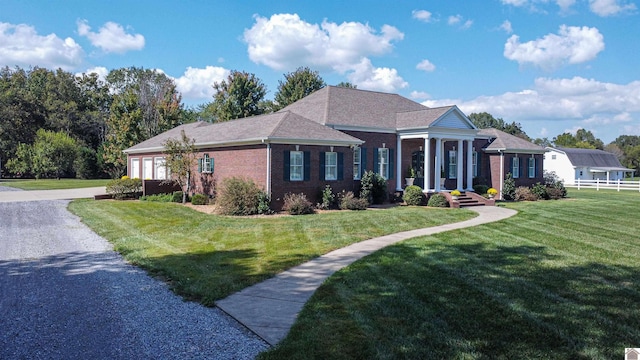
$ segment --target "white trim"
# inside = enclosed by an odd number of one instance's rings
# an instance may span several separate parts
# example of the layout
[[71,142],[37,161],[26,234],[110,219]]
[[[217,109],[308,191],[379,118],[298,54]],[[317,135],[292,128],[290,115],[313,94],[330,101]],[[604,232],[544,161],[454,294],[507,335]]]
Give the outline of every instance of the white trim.
[[342,131],[348,131],[367,132],[378,133],[397,134],[397,130],[394,128],[382,128],[362,126],[335,125],[333,124],[325,124],[325,126],[329,127],[335,130]]
[[402,181],[401,183],[402,176],[402,172],[401,174],[402,168],[402,145],[400,136],[397,136],[396,145],[396,190],[401,192],[402,188]]
[[271,162],[272,164],[271,155],[272,157],[271,148],[271,144],[267,143],[266,151],[267,159],[266,184],[266,192],[271,199],[271,180],[272,176],[271,172]]
[[[142,160],[142,179],[145,180],[152,180],[154,177],[154,171],[153,167],[154,163],[152,157],[143,157]],[[146,173],[147,167],[147,161],[149,161],[151,165],[149,169],[150,175],[149,177],[145,176],[148,174]]]

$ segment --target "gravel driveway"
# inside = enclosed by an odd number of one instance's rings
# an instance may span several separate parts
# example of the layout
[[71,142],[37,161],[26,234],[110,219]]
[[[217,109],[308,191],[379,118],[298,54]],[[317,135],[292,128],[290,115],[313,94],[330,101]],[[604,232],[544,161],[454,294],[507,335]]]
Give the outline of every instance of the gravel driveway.
[[168,290],[165,284],[149,277],[145,272],[125,263],[119,255],[111,250],[110,244],[80,223],[79,219],[66,210],[67,200],[0,203],[0,359],[231,359],[253,358],[268,347],[265,343],[217,308],[207,308],[191,302],[185,302]]

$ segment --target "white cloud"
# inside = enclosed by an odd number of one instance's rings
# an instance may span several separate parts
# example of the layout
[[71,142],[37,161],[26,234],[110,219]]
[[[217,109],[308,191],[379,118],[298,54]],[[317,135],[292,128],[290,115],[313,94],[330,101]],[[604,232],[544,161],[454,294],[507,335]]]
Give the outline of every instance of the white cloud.
[[[108,76],[109,70],[105,67],[99,66],[95,66],[97,67],[90,68],[84,71],[85,74],[89,74],[94,73],[98,75],[98,77],[101,81],[105,81],[107,74]],[[81,74],[83,73],[77,73],[74,75],[79,76],[83,75]]]
[[577,27],[562,25],[559,30],[558,34],[548,34],[541,38],[531,41],[523,43],[520,42],[519,36],[513,35],[505,42],[504,56],[508,59],[517,61],[520,65],[529,64],[548,70],[552,70],[564,64],[574,64],[583,63],[592,60],[605,48],[604,39],[602,35],[597,28],[583,27]]
[[589,0],[589,7],[592,12],[602,17],[612,16],[619,14],[633,12],[637,9],[634,3],[623,4],[622,1],[616,0]]
[[[530,11],[534,12],[543,13],[547,13],[539,7],[545,5],[551,1],[547,0],[500,0],[505,5],[510,5],[516,7],[527,7]],[[576,3],[576,0],[556,0],[551,2],[556,4],[560,9],[560,13],[565,13],[569,11],[572,6]]]
[[56,34],[52,33],[43,37],[37,33],[34,27],[24,24],[20,24],[16,25],[8,23],[0,22],[0,65],[12,67],[15,66],[21,66],[25,67],[36,66],[53,69],[57,68],[61,68],[65,70],[70,70],[75,68],[82,63],[84,56],[84,52],[80,45],[75,42],[72,38],[68,37],[64,39],[59,38]]
[[353,71],[347,75],[349,82],[356,84],[359,89],[380,91],[387,92],[396,92],[400,89],[407,87],[408,83],[399,76],[396,69],[386,68],[387,67],[379,68],[373,67],[370,60],[364,57],[359,64],[355,65],[352,69]]
[[198,68],[188,67],[182,76],[174,79],[178,90],[185,98],[192,99],[211,99],[215,92],[213,88],[214,83],[224,81],[230,73],[230,70],[221,67],[207,66],[204,68]]
[[425,92],[416,91],[412,91],[409,96],[413,99],[420,100],[426,100],[431,98],[431,95]]
[[426,58],[419,63],[417,64],[416,69],[421,70],[428,72],[431,72],[435,70],[436,66],[428,60]]
[[459,15],[451,16],[449,16],[448,19],[447,23],[452,26],[456,25],[460,25],[460,28],[465,30],[471,27],[473,23],[473,20],[467,20],[463,22],[465,23],[461,22],[464,20],[463,16]]
[[513,31],[512,25],[510,21],[508,20],[506,20],[501,24],[500,29],[504,30],[507,34],[511,34]]
[[77,23],[78,34],[86,37],[89,39],[93,46],[98,47],[108,53],[117,53],[121,54],[133,50],[141,50],[145,44],[145,39],[143,35],[139,34],[128,34],[121,25],[113,22],[108,22],[96,32],[92,32],[87,20],[79,20]]
[[342,72],[361,62],[362,57],[383,55],[393,50],[393,41],[403,40],[404,34],[396,28],[385,24],[379,33],[368,25],[356,22],[344,22],[340,24],[324,21],[320,24],[312,24],[304,21],[296,14],[276,14],[268,18],[256,16],[254,25],[244,31],[244,40],[248,45],[248,51],[250,59],[257,64],[263,64],[275,70],[292,70],[302,65],[306,65],[321,70],[332,70]]
[[510,5],[518,7],[524,6],[528,4],[528,0],[501,0],[502,3],[506,5]]
[[412,17],[415,19],[428,23],[434,21],[432,13],[428,11],[424,10],[414,10],[412,13]]
[[568,12],[571,7],[575,4],[576,0],[557,0],[556,2],[559,7],[560,7],[562,13],[563,12]]

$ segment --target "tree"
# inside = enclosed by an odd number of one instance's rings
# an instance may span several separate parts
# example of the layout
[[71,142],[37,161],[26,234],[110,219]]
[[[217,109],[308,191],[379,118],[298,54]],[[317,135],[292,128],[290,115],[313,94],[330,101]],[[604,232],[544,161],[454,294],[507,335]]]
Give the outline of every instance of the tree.
[[551,141],[546,137],[544,138],[537,138],[533,140],[534,143],[543,147],[550,147],[553,145]]
[[44,178],[54,176],[58,179],[64,174],[69,174],[72,170],[74,161],[76,157],[77,147],[76,141],[64,132],[54,132],[41,129],[37,131],[35,142],[31,145],[21,144],[18,148],[15,158],[11,159],[7,162],[7,166],[13,173],[25,173],[30,172],[37,178]]
[[171,175],[173,181],[177,183],[182,189],[183,194],[182,203],[186,203],[187,195],[190,191],[191,177],[192,170],[196,163],[196,150],[194,144],[196,140],[188,138],[183,129],[179,140],[171,138],[166,140],[164,144],[165,166]]
[[216,91],[213,102],[208,104],[203,112],[210,115],[214,122],[227,121],[229,120],[263,114],[264,110],[261,106],[263,100],[266,94],[266,87],[259,78],[250,73],[233,70],[226,79],[219,83],[214,83],[214,90]]
[[503,119],[499,118],[495,118],[490,114],[486,112],[480,113],[470,113],[469,118],[477,128],[482,129],[490,128],[494,128],[529,141],[531,140],[528,135],[524,132],[520,123],[513,122],[511,123],[506,123]]
[[592,132],[584,129],[578,129],[575,135],[568,132],[566,132],[557,136],[553,139],[554,146],[560,147],[579,148],[594,149],[598,149],[602,150],[604,146],[603,142],[599,139],[595,138]]
[[138,107],[136,94],[129,90],[127,90],[122,93],[114,95],[114,100],[111,107],[111,112],[107,124],[107,135],[102,147],[102,152],[104,161],[105,169],[113,179],[119,178],[124,174],[127,164],[127,160],[126,156],[123,152],[126,148],[130,147],[144,140],[140,127],[142,116],[142,110]]
[[350,88],[353,89],[357,89],[357,85],[355,85],[349,82],[341,82],[336,85],[338,87]]
[[635,174],[640,173],[640,145],[638,145],[631,147],[627,148],[625,155],[626,165],[627,166],[635,169]]
[[285,81],[279,81],[278,90],[274,97],[274,102],[278,110],[293,103],[326,86],[326,84],[317,71],[313,71],[307,67],[300,67],[295,71],[284,75]]

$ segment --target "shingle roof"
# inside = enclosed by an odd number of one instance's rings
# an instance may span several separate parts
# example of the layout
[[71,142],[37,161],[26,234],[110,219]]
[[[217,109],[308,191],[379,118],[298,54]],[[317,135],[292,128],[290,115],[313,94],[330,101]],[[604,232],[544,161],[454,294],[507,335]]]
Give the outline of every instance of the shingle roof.
[[494,128],[488,128],[486,129],[482,129],[478,132],[478,136],[491,138],[493,141],[489,145],[485,147],[485,151],[496,151],[500,150],[516,152],[521,151],[539,153],[547,152],[545,148],[526,140]]
[[351,145],[358,145],[364,142],[349,135],[320,124],[288,111],[211,124],[202,122],[182,125],[161,134],[138,144],[126,150],[127,153],[133,152],[154,151],[161,150],[165,141],[170,138],[179,138],[182,129],[189,138],[194,139],[196,147],[217,146],[267,141],[272,143],[293,142],[304,144]]
[[290,111],[324,125],[371,128],[380,128],[395,131],[396,127],[396,117],[398,113],[425,110],[429,108],[399,95],[379,92],[332,86],[327,86],[286,107],[282,111]]
[[567,155],[573,166],[584,167],[610,168],[615,169],[626,169],[621,164],[617,157],[613,154],[602,150],[592,149],[570,148],[556,148],[554,149],[563,152]]
[[443,106],[445,107],[429,108],[415,111],[403,112],[397,113],[396,127],[397,129],[418,128],[427,127],[444,115],[455,106]]

